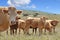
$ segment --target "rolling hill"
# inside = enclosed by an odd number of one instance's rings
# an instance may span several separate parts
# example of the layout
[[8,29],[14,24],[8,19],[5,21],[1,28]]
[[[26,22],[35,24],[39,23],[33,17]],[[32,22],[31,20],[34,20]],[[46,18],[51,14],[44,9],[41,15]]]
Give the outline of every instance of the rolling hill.
[[[28,10],[23,10],[23,14],[21,15],[27,14],[27,16],[29,16],[34,17],[34,14],[35,16],[37,12],[37,16],[36,17],[45,16],[46,16],[50,19],[55,19],[60,20],[60,14],[57,14],[45,12],[40,11]],[[24,17],[24,16],[23,15],[23,17]],[[26,16],[25,15],[25,17],[26,17]]]

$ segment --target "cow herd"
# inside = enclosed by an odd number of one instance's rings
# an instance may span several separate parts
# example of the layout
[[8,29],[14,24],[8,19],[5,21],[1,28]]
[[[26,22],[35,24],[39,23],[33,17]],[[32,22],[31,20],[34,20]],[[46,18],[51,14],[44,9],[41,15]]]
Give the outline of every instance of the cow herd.
[[[45,16],[39,17],[41,18],[35,17],[26,17],[28,18],[24,20],[20,18],[20,13],[21,15],[22,11],[18,10],[17,11],[15,7],[1,7],[0,10],[0,32],[2,32],[6,30],[7,30],[7,34],[8,34],[8,30],[10,27],[10,34],[12,35],[13,34],[17,34],[17,31],[20,31],[18,32],[20,35],[21,29],[22,29],[24,33],[24,34],[28,34],[29,36],[29,29],[32,28],[34,30],[32,31],[36,33],[37,31],[37,27],[38,29],[39,33],[38,31],[39,35],[41,35],[43,31],[43,29],[45,34],[47,30],[50,34],[52,31],[55,33],[55,28],[59,22],[60,21],[53,19],[55,20],[51,20],[49,19]],[[18,15],[17,16],[17,14],[18,14]]]

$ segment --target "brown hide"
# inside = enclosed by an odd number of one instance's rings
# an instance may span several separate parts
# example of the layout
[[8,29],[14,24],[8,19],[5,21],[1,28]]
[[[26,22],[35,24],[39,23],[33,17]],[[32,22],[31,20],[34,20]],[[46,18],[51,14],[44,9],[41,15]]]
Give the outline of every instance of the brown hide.
[[[2,10],[2,12],[0,12],[0,32],[7,30],[9,26],[9,18],[8,18],[8,15],[5,14],[5,12]],[[1,11],[1,10],[0,10]],[[8,13],[8,12],[7,12]]]
[[45,25],[45,31],[48,30],[46,31],[52,32],[52,28],[53,26],[48,22],[46,22]]
[[24,29],[25,31],[26,22],[23,20],[19,19],[18,21],[18,25],[19,33],[20,35],[21,28],[25,33]]
[[[45,24],[45,30],[48,30],[49,32],[53,32],[51,31],[55,32],[55,28],[59,22],[60,21],[54,20],[47,20]],[[47,23],[47,21],[48,21],[48,22]],[[52,31],[52,29],[53,29],[53,30]]]

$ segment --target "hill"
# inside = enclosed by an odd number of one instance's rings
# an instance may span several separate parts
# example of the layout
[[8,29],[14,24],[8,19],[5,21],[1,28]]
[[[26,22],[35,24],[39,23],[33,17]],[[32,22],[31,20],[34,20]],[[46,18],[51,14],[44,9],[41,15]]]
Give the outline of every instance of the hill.
[[23,17],[26,16],[24,17],[28,16],[35,17],[46,16],[50,19],[55,19],[60,20],[60,14],[57,14],[45,12],[40,11],[28,10],[23,10],[23,15],[22,13]]

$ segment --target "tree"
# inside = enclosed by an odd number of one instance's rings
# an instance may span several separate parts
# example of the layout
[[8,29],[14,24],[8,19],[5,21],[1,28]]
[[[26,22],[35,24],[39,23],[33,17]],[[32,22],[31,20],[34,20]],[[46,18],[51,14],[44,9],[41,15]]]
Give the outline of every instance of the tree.
[[36,17],[38,14],[39,13],[36,13],[32,16]]

